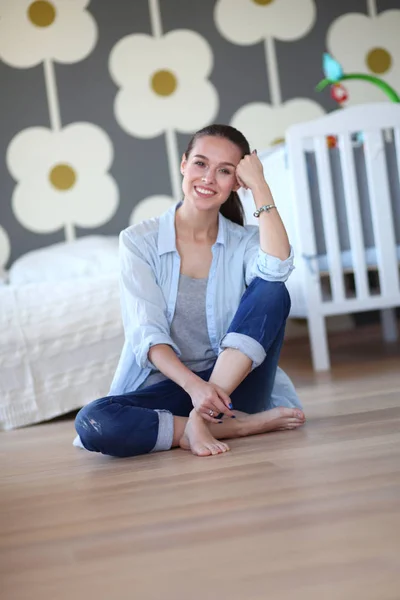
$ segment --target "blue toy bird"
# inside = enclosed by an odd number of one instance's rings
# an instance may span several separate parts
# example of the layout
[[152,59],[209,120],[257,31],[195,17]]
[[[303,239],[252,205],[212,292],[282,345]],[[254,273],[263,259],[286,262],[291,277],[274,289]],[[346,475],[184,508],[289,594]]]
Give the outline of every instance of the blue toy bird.
[[324,53],[323,58],[323,70],[326,78],[332,82],[339,81],[343,75],[343,70],[340,64],[328,53]]

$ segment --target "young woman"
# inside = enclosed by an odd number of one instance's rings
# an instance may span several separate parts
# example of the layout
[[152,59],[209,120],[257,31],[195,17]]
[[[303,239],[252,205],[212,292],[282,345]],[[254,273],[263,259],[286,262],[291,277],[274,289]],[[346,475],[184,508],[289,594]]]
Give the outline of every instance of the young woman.
[[[300,427],[306,420],[290,379],[277,367],[291,301],[284,283],[293,268],[293,258],[286,232],[263,174],[262,166],[255,152],[251,153],[248,142],[240,132],[229,126],[213,125],[196,132],[181,161],[184,200],[161,216],[128,228],[121,233],[120,240],[122,314],[125,333],[125,343],[109,395],[85,406],[76,417],[77,443],[88,450],[121,457],[132,456],[179,446],[201,456],[220,454],[229,450],[228,445],[219,440]],[[259,219],[259,227],[243,226],[243,211],[237,192],[240,186],[248,187],[253,193]]]

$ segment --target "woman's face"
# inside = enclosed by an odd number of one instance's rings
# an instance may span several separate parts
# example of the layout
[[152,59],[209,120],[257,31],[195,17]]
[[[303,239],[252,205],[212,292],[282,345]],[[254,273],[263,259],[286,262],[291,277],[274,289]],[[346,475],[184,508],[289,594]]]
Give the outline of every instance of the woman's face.
[[212,136],[203,136],[197,140],[188,158],[183,157],[181,165],[181,171],[183,175],[182,188],[185,200],[192,202],[198,210],[219,210],[220,206],[227,200],[232,190],[236,191],[240,187],[236,177],[236,167],[242,158],[241,151],[238,146],[226,139]]

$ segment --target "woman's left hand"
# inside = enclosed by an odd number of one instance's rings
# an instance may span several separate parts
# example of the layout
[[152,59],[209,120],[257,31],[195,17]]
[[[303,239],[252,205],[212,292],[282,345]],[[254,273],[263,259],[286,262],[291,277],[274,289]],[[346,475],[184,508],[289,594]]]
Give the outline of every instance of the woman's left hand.
[[251,154],[244,156],[237,166],[236,169],[236,177],[240,185],[247,189],[253,190],[253,189],[266,184],[263,172],[263,166],[257,155],[255,149]]

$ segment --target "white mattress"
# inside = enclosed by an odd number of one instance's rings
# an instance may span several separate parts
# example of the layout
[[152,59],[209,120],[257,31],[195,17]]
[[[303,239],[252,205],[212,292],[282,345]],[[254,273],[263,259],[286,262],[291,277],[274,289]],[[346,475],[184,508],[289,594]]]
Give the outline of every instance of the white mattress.
[[[376,268],[378,264],[377,260],[377,256],[376,249],[372,247],[365,249],[365,259],[367,267]],[[353,270],[353,263],[352,254],[351,250],[346,250],[341,252],[341,262],[343,269]],[[324,272],[329,270],[328,259],[327,255],[326,254],[318,256],[318,263],[320,271]],[[400,246],[397,246],[397,259],[400,264]]]
[[117,364],[123,341],[123,332],[120,314],[118,284],[116,275],[106,275],[101,277],[81,278],[55,283],[33,283],[19,286],[7,285],[0,287],[0,429],[8,429],[46,420],[78,408],[96,398],[106,395]]

